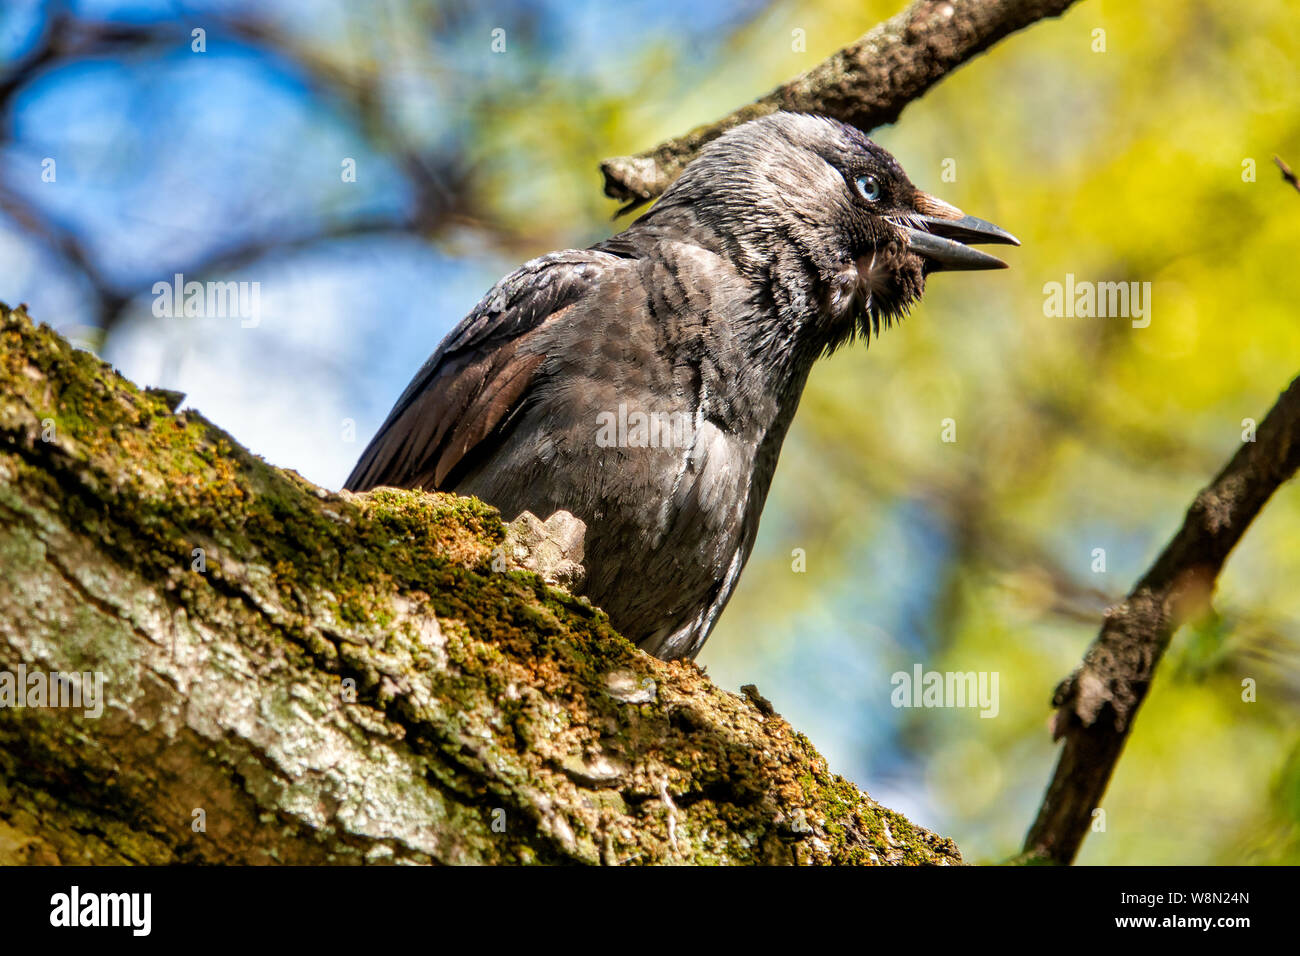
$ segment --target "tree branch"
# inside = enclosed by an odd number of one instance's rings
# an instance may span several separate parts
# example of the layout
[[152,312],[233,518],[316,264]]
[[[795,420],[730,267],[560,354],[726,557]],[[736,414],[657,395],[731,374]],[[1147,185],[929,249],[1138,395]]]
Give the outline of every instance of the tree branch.
[[1275,155],[1274,160],[1275,164],[1279,167],[1283,179],[1298,191],[1300,191],[1300,180],[1292,169],[1280,157]]
[[629,203],[620,212],[628,211],[660,195],[703,146],[738,124],[780,110],[818,113],[839,119],[866,131],[896,120],[905,106],[953,70],[1003,38],[1042,19],[1061,15],[1076,0],[917,0],[906,9],[803,74],[754,102],[719,120],[637,155],[611,158],[601,164],[607,196]]
[[[0,863],[521,863],[960,863],[954,844],[912,824],[829,771],[823,758],[779,716],[718,688],[693,663],[656,661],[613,633],[603,613],[527,571],[542,557],[537,527],[522,535],[475,499],[384,489],[362,496],[330,493],[256,458],[195,412],[172,413],[176,396],[140,391],[93,356],[0,306]],[[102,680],[100,706],[65,707],[31,697],[32,676],[51,681],[56,672],[87,689]],[[14,700],[14,674],[22,668],[24,700]]]
[[1300,466],[1300,381],[1298,377],[1278,400],[1258,428],[1255,441],[1245,442],[1212,483],[1197,496],[1187,513],[1183,525],[1122,604],[1108,610],[1101,631],[1084,656],[1082,665],[1055,690],[1053,736],[1066,742],[1036,819],[1028,834],[1020,861],[1068,864],[1074,859],[1103,795],[1159,661],[1177,627],[1205,610],[1227,557],[1269,498]]

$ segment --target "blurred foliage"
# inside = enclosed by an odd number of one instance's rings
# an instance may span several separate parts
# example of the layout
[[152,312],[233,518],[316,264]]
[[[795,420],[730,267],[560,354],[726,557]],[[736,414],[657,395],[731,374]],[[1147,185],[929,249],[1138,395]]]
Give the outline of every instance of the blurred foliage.
[[[1296,113],[1300,28],[1287,4],[1085,3],[1008,41],[950,78],[876,137],[894,152],[918,184],[1018,234],[1009,273],[936,278],[916,313],[869,348],[837,355],[814,375],[778,472],[760,547],[704,658],[731,681],[748,674],[778,703],[797,693],[796,722],[811,708],[895,723],[908,754],[884,758],[850,738],[842,754],[865,784],[880,791],[878,767],[899,774],[898,790],[928,790],[932,822],[975,859],[1005,859],[1022,840],[1056,756],[1045,729],[1050,693],[1095,634],[1104,605],[1119,599],[1177,528],[1186,506],[1241,442],[1244,418],[1260,419],[1300,367],[1300,275],[1291,265],[1300,249],[1300,195],[1282,182],[1271,156],[1300,157],[1300,114]],[[1106,798],[1106,831],[1090,834],[1079,861],[1087,863],[1298,862],[1295,792],[1300,718],[1300,492],[1289,486],[1271,503],[1229,563],[1216,597],[1221,616],[1177,635]],[[894,711],[884,704],[886,676],[918,660],[928,669],[1000,672],[1001,712],[993,721],[970,710]],[[872,598],[823,606],[820,621],[871,662],[869,683],[836,695],[831,685],[776,690],[791,670],[807,676],[806,608],[855,586]],[[1151,282],[1152,324],[1136,329],[1126,320],[1045,317],[1043,284],[1081,280]],[[898,515],[926,514],[905,536],[941,539],[936,563],[916,562],[896,540]],[[856,31],[892,7],[846,4],[826,21]],[[897,618],[898,592],[910,586],[934,594],[923,621]],[[902,567],[883,569],[891,579],[927,572],[930,582],[873,582],[892,554]],[[790,573],[793,547],[808,550],[809,574]],[[957,443],[939,440],[944,418],[957,421]],[[1257,701],[1242,702],[1242,679],[1257,681]],[[1093,573],[1093,548],[1106,549],[1106,573]],[[956,159],[956,182],[941,181],[945,158]],[[808,16],[809,42],[830,30]],[[774,83],[791,71],[781,63],[758,86]],[[1256,182],[1242,181],[1245,159],[1255,160]],[[1106,52],[1093,52],[1096,29],[1105,30]]]
[[[1299,369],[1300,194],[1279,180],[1273,153],[1300,165],[1300,26],[1289,1],[1085,0],[1063,17],[1017,34],[950,77],[876,136],[919,185],[1019,235],[1008,272],[936,277],[915,314],[868,346],[841,351],[815,371],[781,460],[755,555],[701,660],[725,687],[753,683],[845,773],[883,802],[957,840],[969,860],[995,862],[1016,853],[1056,760],[1046,727],[1051,693],[1096,633],[1104,606],[1119,599],[1176,529],[1187,506]],[[591,242],[614,230],[596,166],[602,157],[642,150],[768,91],[896,12],[902,0],[698,4],[316,3],[117,4],[103,0],[95,14],[146,22],[188,11],[268,18],[288,45],[248,43],[197,68],[185,50],[121,64],[116,97],[94,100],[103,83],[47,74],[11,108],[0,157],[8,176],[57,148],[117,156],[135,126],[151,144],[110,186],[61,199],[15,184],[91,247],[129,307],[103,349],[141,381],[189,390],[204,412],[277,462],[337,485],[360,446],[338,444],[337,418],[352,415],[363,442],[424,355],[497,276],[533,254]],[[1215,613],[1176,636],[1105,800],[1106,828],[1085,841],[1081,863],[1300,863],[1300,491],[1287,486],[1258,519],[1220,581]],[[414,244],[364,234],[245,262],[283,291],[261,338],[158,325],[138,291],[174,268],[177,244],[276,238],[308,221],[346,224],[386,211]],[[0,241],[0,298],[31,298],[37,315],[96,324],[81,280],[13,223]],[[893,709],[890,674],[923,668],[999,674],[1000,711]],[[1151,325],[1136,329],[1125,319],[1046,316],[1044,284],[1077,280],[1151,282]],[[335,184],[339,155],[362,156],[363,190],[344,194]],[[182,335],[185,361],[156,359],[153,342]],[[444,191],[427,220],[408,214],[423,190]],[[69,170],[70,189],[95,175],[87,159]],[[184,93],[168,127],[147,125]],[[507,53],[491,54],[490,32],[506,29]],[[200,186],[214,194],[198,211],[184,199]],[[941,441],[942,420],[955,420],[957,442]],[[806,552],[807,572],[792,571],[793,549]],[[146,203],[151,223],[127,222]],[[189,227],[166,234],[162,217]]]

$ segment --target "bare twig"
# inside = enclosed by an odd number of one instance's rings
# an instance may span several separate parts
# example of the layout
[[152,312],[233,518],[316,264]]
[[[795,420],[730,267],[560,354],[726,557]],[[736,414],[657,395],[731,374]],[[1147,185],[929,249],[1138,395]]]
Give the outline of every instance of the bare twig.
[[1021,861],[1068,864],[1076,855],[1106,788],[1159,661],[1177,627],[1204,610],[1229,553],[1274,492],[1300,468],[1300,381],[1298,377],[1278,400],[1258,428],[1256,440],[1246,442],[1188,510],[1182,527],[1121,605],[1108,610],[1101,632],[1085,654],[1081,667],[1058,687],[1054,696],[1054,737],[1065,737],[1065,745],[1036,820],[1028,834]]
[[1275,155],[1274,161],[1281,171],[1282,176],[1285,181],[1289,183],[1298,191],[1300,191],[1300,179],[1298,179],[1296,174],[1279,156]]
[[637,155],[607,159],[601,164],[607,196],[627,202],[625,212],[661,194],[703,146],[737,124],[780,110],[822,113],[867,130],[896,120],[903,108],[954,69],[1008,35],[1045,18],[1061,15],[1076,0],[917,0],[906,9],[812,69],[726,117]]

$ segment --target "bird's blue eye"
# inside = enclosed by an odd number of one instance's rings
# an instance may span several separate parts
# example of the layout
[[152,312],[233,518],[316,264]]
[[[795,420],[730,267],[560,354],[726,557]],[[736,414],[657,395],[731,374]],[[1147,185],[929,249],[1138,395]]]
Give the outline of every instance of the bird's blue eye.
[[868,175],[862,175],[855,178],[855,184],[858,191],[863,198],[870,202],[875,202],[881,197],[881,187],[879,182],[874,176]]

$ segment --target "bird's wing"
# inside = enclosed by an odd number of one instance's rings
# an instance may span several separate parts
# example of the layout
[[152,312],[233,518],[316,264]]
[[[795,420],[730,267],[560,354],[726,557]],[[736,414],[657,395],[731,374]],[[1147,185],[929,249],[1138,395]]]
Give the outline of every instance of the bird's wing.
[[601,252],[569,250],[534,259],[498,283],[449,335],[418,372],[363,453],[344,486],[349,490],[362,491],[381,486],[434,489],[449,487],[448,479],[473,457],[487,451],[524,401],[545,356],[532,340],[543,325],[556,320],[585,295],[618,257]]

